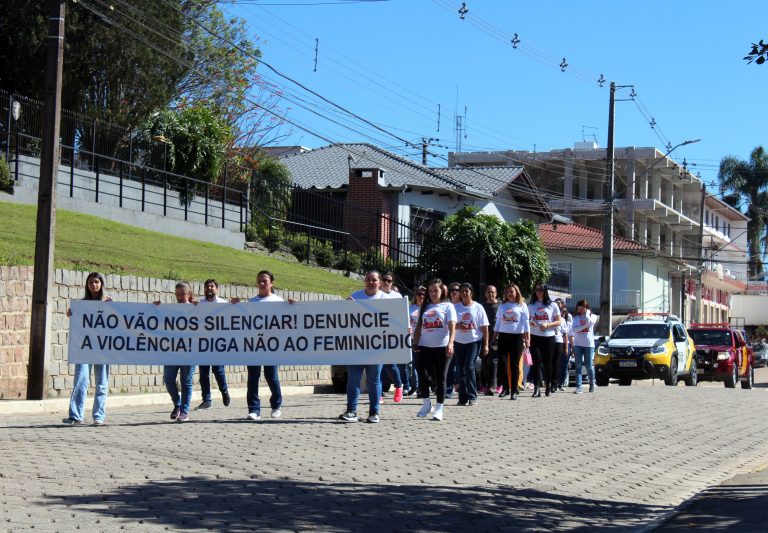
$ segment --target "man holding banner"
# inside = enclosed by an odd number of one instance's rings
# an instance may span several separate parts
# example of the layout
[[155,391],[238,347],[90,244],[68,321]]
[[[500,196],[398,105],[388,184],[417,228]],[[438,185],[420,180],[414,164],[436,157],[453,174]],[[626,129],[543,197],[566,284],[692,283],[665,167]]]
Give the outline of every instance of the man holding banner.
[[[199,365],[199,381],[201,389],[202,398],[202,402],[195,410],[206,410],[212,408],[212,402],[210,376],[212,370],[219,389],[222,395],[223,403],[225,407],[230,405],[231,399],[228,389],[224,365]],[[207,279],[204,284],[204,298],[198,303],[227,303],[227,300],[218,296],[219,290],[218,282],[214,279]]]
[[[261,374],[261,365],[256,365],[247,365],[248,376],[247,389],[248,419],[254,421],[260,420],[261,403],[258,393],[258,384]],[[264,375],[271,392],[270,402],[272,418],[279,418],[281,414],[282,396],[278,373],[278,366],[264,365]],[[264,270],[257,274],[258,295],[248,301],[253,302],[283,302],[283,299],[272,292],[274,277],[271,272]]]
[[[376,423],[380,422],[379,413],[379,405],[382,391],[380,377],[383,364],[355,365],[347,365],[347,410],[338,417],[343,422],[358,422],[357,408],[360,391],[360,383],[363,371],[366,371],[367,385],[370,405],[367,423]],[[381,274],[374,269],[365,274],[365,288],[353,293],[348,299],[358,301],[372,299],[383,299],[387,296],[380,290],[381,282]]]

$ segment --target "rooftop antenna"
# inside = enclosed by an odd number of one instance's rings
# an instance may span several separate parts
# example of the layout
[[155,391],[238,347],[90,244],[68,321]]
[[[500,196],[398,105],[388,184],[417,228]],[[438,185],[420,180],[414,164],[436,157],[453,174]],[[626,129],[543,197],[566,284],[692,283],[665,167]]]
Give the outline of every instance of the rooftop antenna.
[[586,143],[588,135],[597,145],[597,140],[596,133],[591,133],[587,134],[585,130],[589,129],[590,130],[595,130],[595,131],[599,130],[599,128],[586,125],[582,125],[581,135],[582,137],[582,141]]

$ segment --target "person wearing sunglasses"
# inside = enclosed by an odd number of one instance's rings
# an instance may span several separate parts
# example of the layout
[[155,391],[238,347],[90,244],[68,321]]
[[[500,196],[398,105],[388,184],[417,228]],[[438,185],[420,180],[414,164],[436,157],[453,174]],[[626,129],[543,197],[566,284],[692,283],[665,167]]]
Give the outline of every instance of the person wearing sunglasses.
[[470,283],[463,283],[460,287],[460,303],[455,306],[457,314],[456,339],[455,351],[459,373],[459,397],[458,406],[473,406],[477,400],[476,361],[479,355],[487,356],[489,349],[488,326],[489,322],[483,306],[473,300],[474,289]]
[[[418,286],[415,291],[409,310],[409,315],[410,331],[412,335],[415,330],[419,319],[421,307],[426,297],[427,289],[423,286]],[[411,396],[418,391],[419,384],[422,380],[428,383],[428,378],[418,360],[418,353],[412,350],[412,362],[409,366],[411,367],[411,387],[407,392],[406,396]],[[419,393],[418,398],[422,397]]]
[[[446,398],[452,399],[458,387],[458,360],[454,356],[450,363],[446,379]],[[453,282],[448,285],[448,294],[451,304],[455,307],[461,303],[460,290],[461,284],[457,282]]]
[[537,282],[534,287],[534,295],[529,306],[531,343],[530,348],[533,363],[532,368],[534,383],[533,397],[540,397],[540,382],[544,379],[545,387],[545,395],[549,397],[556,388],[556,375],[557,363],[555,359],[556,349],[555,343],[556,329],[560,327],[562,323],[559,307],[553,302],[549,296],[547,285],[542,282]]

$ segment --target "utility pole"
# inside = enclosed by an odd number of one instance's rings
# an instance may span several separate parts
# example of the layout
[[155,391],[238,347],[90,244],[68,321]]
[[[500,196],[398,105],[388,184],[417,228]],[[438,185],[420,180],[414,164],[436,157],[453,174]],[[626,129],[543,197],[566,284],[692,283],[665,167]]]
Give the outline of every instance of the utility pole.
[[699,256],[697,280],[695,310],[692,314],[692,322],[702,322],[701,314],[702,306],[702,278],[705,253],[703,241],[704,227],[704,210],[706,195],[706,186],[703,180],[701,182],[701,197],[700,204],[699,227],[698,237],[699,251]]
[[64,36],[65,0],[49,0],[49,32],[47,42],[47,59],[45,77],[42,142],[36,230],[30,345],[28,372],[27,400],[40,400],[44,398],[47,369],[49,340],[49,301],[48,290],[52,283],[55,229],[56,183],[59,160],[59,144]]
[[613,203],[615,166],[614,153],[614,133],[615,83],[611,81],[610,88],[608,123],[608,135],[606,153],[606,174],[603,184],[603,195],[606,212],[603,219],[603,244],[601,270],[600,312],[599,317],[599,331],[605,335],[610,335],[612,327],[612,284],[614,207]]
[[422,164],[427,167],[428,163],[427,158],[428,154],[428,147],[432,141],[439,141],[439,139],[422,137]]

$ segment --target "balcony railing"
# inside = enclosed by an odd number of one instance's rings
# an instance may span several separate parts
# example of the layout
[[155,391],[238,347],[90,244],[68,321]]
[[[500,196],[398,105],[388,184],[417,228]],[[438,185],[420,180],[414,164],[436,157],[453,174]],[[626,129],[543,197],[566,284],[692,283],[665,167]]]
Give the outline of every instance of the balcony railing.
[[[613,292],[612,304],[614,311],[627,311],[640,309],[641,298],[639,290],[619,290]],[[577,302],[583,299],[587,301],[591,309],[596,310],[600,308],[600,292],[582,292],[574,291],[571,298],[568,299],[566,303],[569,309],[573,308]]]

